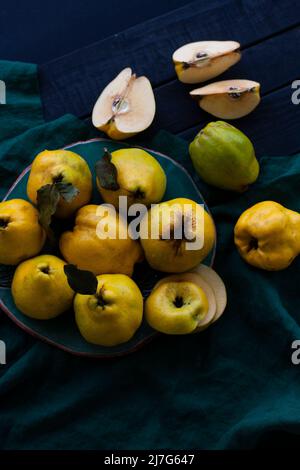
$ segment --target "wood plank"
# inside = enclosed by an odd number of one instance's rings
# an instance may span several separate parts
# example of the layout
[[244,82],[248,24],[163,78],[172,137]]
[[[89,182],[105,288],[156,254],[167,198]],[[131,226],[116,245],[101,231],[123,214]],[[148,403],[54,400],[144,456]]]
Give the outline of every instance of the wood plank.
[[[300,116],[300,105],[294,105],[291,100],[292,90],[290,85],[270,94],[265,97],[257,110],[245,118],[230,122],[244,132],[253,142],[258,158],[264,155],[281,156],[300,152],[300,134],[299,130]],[[199,121],[198,125],[185,131],[177,133],[179,136],[191,142],[199,130],[212,120],[210,115],[205,114]]]
[[85,48],[44,65],[40,67],[41,90],[46,118],[52,119],[69,112],[81,117],[89,115],[99,92],[123,67],[131,65],[136,73],[148,75],[154,87],[175,77],[171,60],[172,52],[179,46],[190,41],[205,39],[235,39],[240,41],[243,48],[296,25],[298,21],[296,13],[299,4],[297,0],[286,2],[267,0],[228,0],[220,5],[213,1],[208,5],[202,2],[195,2],[168,14],[144,23]]
[[[105,2],[97,0],[56,0],[46,1],[28,0],[24,1],[16,0],[9,0],[0,10],[0,29],[1,33],[0,48],[0,54],[1,60],[18,61],[41,64],[70,53],[79,48],[85,47],[93,43],[152,18],[159,16],[186,5],[186,0],[162,0],[155,2],[151,0],[142,0],[142,9],[140,0],[132,0],[128,1],[112,0]],[[198,0],[203,3],[208,0]]]
[[[299,78],[299,64],[295,57],[295,51],[300,50],[300,28],[295,28],[283,34],[276,36],[245,50],[243,54],[243,59],[234,67],[222,75],[219,79],[240,78],[246,78],[255,80],[261,83],[261,91],[263,96]],[[153,127],[153,131],[155,132],[162,128],[174,133],[178,133],[183,130],[203,124],[207,119],[207,114],[199,108],[197,103],[189,96],[189,90],[196,86],[188,86],[181,83],[177,80],[173,81],[155,89],[155,94],[157,106],[156,118]],[[211,120],[215,119],[212,115]],[[254,113],[258,112],[259,108]]]

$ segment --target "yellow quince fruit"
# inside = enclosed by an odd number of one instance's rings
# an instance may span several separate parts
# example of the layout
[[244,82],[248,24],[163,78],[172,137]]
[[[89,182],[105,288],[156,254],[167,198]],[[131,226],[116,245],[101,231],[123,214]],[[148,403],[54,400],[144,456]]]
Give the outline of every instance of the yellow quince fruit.
[[[46,198],[51,199],[54,190],[58,190],[58,201],[56,201],[55,216],[62,218],[68,218],[78,209],[86,204],[90,201],[92,190],[92,176],[87,163],[80,155],[68,150],[54,150],[50,151],[46,150],[37,155],[33,162],[30,173],[27,186],[27,194],[29,198],[34,204],[38,204],[38,191],[47,188]],[[73,190],[70,195],[70,189]]]
[[27,258],[34,256],[40,252],[44,244],[46,235],[38,220],[39,216],[38,211],[28,201],[21,199],[12,199],[0,203],[0,263],[7,265],[15,265]]
[[161,332],[168,334],[187,334],[195,331],[208,312],[209,306],[207,297],[203,289],[192,279],[179,279],[173,275],[157,284],[147,299],[145,305],[145,312],[146,318],[151,327]]
[[184,198],[179,198],[161,203],[151,208],[143,218],[140,225],[140,231],[141,243],[145,253],[146,258],[151,267],[160,271],[175,273],[187,271],[198,265],[211,251],[215,242],[215,228],[213,220],[203,207],[192,200]]
[[96,275],[101,274],[124,274],[131,276],[136,262],[141,261],[143,256],[141,247],[138,241],[132,239],[130,235],[126,221],[117,213],[113,207],[102,205],[88,205],[81,208],[77,213],[74,226],[73,231],[68,231],[63,233],[60,239],[60,250],[64,258],[70,263],[76,265],[79,269],[91,271]]
[[141,324],[143,315],[143,297],[138,287],[132,279],[125,275],[121,274],[106,274],[97,276],[98,284],[96,293],[92,295],[88,295],[76,294],[74,301],[74,306],[76,322],[83,337],[90,343],[105,346],[114,346],[129,341],[133,336]]
[[17,268],[14,275],[12,285],[12,295],[17,308],[24,314],[34,319],[45,320],[53,318],[68,310],[72,305],[74,295],[74,291],[69,286],[64,270],[65,262],[57,257],[50,255],[41,255],[22,262]]
[[234,235],[235,243],[242,258],[250,264],[256,267],[272,271],[286,269],[300,252],[300,214],[294,211],[288,209],[276,202],[272,201],[264,201],[254,205],[242,213],[236,224],[234,231]]
[[[166,176],[164,170],[156,159],[147,152],[141,149],[135,148],[125,148],[109,153],[105,148],[105,153],[101,160],[96,164],[97,180],[97,185],[103,199],[107,203],[113,204],[118,210],[119,206],[119,196],[123,196],[127,197],[127,203],[128,207],[136,202],[148,206],[153,203],[157,203],[161,201],[165,192],[166,186]],[[110,177],[109,182],[107,178],[108,173]]]

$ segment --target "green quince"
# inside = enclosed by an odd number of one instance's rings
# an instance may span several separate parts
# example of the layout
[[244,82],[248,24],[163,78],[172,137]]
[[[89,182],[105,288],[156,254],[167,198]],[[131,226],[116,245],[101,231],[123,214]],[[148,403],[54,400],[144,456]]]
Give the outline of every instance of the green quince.
[[255,182],[259,173],[259,164],[256,158],[254,148],[251,142],[247,136],[235,127],[223,121],[210,122],[206,127],[199,132],[189,146],[189,150],[192,161],[196,171],[205,182],[218,188],[240,192],[245,191],[251,183]]

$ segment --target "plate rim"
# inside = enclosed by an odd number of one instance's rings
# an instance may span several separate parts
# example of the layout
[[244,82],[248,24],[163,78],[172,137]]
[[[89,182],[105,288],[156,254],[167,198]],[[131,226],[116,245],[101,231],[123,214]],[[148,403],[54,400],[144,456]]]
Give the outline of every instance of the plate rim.
[[[60,343],[58,343],[43,335],[21,322],[6,305],[0,296],[0,307],[5,314],[21,329],[33,337],[59,349],[76,356],[102,360],[108,360],[128,355],[137,351],[157,337],[161,335],[159,332],[154,331],[146,337],[138,342],[126,351],[108,353],[107,355],[102,353],[93,353],[77,351]],[[172,158],[158,151],[139,145],[133,145],[132,148],[138,148],[158,155],[170,161],[188,176],[194,187],[203,201],[206,209],[212,219],[215,231],[215,240],[210,263],[210,268],[214,265],[217,243],[217,232],[215,223],[210,210],[201,192],[189,172],[182,165]],[[62,147],[62,150],[67,150],[78,145],[83,145],[98,142],[103,142],[118,143],[130,147],[130,146],[127,142],[119,141],[114,141],[110,139],[99,137],[81,141],[77,141]],[[1,202],[5,202],[18,184],[30,170],[32,165],[31,163],[22,171],[8,190]]]

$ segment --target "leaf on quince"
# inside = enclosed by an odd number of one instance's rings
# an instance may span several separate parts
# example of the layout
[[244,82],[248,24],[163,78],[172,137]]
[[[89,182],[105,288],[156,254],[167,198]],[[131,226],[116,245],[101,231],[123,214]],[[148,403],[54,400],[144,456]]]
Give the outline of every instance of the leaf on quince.
[[51,242],[55,241],[54,240],[54,234],[50,227],[51,221],[53,216],[55,212],[60,198],[60,194],[58,189],[55,184],[47,184],[40,188],[37,192],[37,206],[39,213],[39,222],[46,232],[47,235]]
[[117,191],[120,187],[117,180],[117,169],[112,162],[112,157],[109,151],[104,147],[104,154],[102,158],[97,162],[95,167],[98,180],[101,187],[107,190]]
[[39,213],[39,222],[46,232],[47,235],[51,242],[54,242],[55,240],[54,234],[50,226],[51,224],[52,217],[55,213],[61,196],[66,202],[70,202],[79,194],[79,190],[70,183],[58,182],[54,183],[45,185],[40,188],[37,192],[37,206]]
[[67,277],[68,282],[70,287],[77,293],[84,295],[91,295],[96,294],[97,290],[98,283],[97,278],[92,272],[86,270],[82,270],[78,269],[75,265],[71,264],[64,265],[64,271]]
[[74,186],[70,183],[60,182],[58,182],[54,184],[57,188],[59,192],[61,197],[67,202],[71,202],[79,193],[79,190]]

